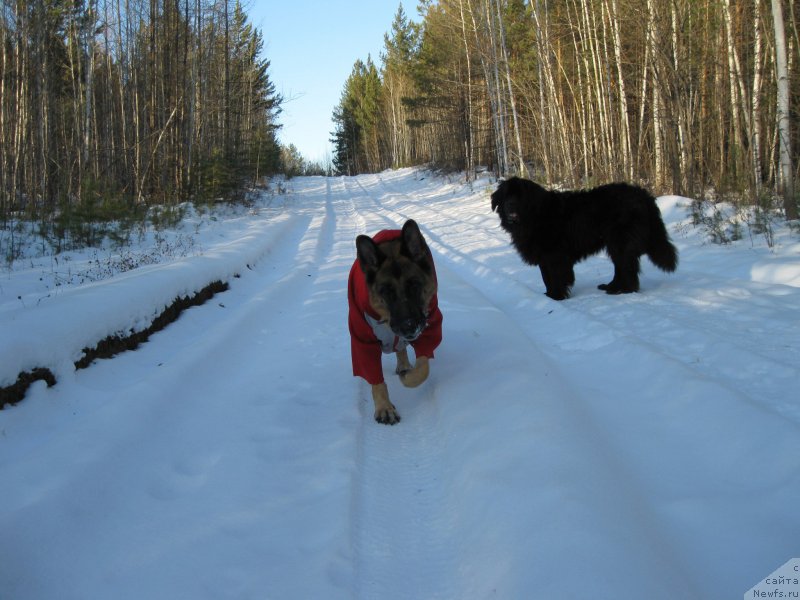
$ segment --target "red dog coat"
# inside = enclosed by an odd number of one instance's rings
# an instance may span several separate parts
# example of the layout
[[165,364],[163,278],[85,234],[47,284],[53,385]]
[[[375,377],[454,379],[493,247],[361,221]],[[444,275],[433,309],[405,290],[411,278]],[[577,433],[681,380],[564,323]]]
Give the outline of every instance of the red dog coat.
[[[348,282],[349,328],[351,339],[351,352],[354,376],[360,376],[373,386],[384,382],[381,360],[381,353],[390,353],[406,348],[407,342],[395,336],[386,323],[380,323],[380,317],[371,307],[369,301],[369,292],[365,277],[357,258],[350,271]],[[426,327],[417,339],[409,343],[414,349],[416,356],[434,357],[434,351],[442,340],[442,315],[438,307],[438,299],[435,293],[430,302]],[[377,244],[399,238],[402,230],[382,230],[371,239]]]

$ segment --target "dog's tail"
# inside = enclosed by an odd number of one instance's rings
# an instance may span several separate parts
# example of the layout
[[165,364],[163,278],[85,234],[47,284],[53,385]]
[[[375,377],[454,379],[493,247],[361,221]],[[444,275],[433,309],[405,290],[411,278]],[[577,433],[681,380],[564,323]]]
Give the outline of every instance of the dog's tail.
[[654,200],[652,201],[650,213],[650,234],[649,243],[646,253],[649,259],[660,269],[666,272],[672,272],[676,270],[678,263],[678,255],[677,250],[671,242],[662,219],[660,211]]

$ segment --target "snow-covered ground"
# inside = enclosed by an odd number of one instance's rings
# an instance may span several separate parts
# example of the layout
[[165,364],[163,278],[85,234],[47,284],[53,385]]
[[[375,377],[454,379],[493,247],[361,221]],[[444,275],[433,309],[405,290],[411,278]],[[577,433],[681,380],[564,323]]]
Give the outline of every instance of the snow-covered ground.
[[[677,273],[666,276],[644,259],[641,294],[609,297],[595,288],[610,278],[611,262],[599,256],[578,265],[574,297],[561,303],[546,298],[538,271],[522,264],[489,208],[490,180],[469,186],[419,171],[403,170],[352,178],[297,178],[284,196],[265,196],[255,209],[220,219],[192,215],[171,239],[191,239],[190,252],[105,279],[93,278],[90,255],[28,260],[0,273],[0,387],[13,382],[20,370],[49,366],[59,380],[55,387],[36,382],[23,402],[0,412],[0,599],[342,598],[385,599],[737,598],[789,559],[800,554],[800,241],[779,227],[772,250],[758,236],[725,246],[708,245],[702,232],[687,225],[687,200],[667,196],[658,200],[681,259]],[[390,394],[404,420],[394,428],[374,423],[369,388],[351,375],[345,289],[357,234],[400,226],[407,217],[418,220],[436,259],[445,332],[427,383],[415,390],[402,389],[385,359]],[[138,349],[75,372],[83,348],[110,334],[143,327],[176,296],[196,291],[214,279],[228,280],[231,289],[183,316]]]

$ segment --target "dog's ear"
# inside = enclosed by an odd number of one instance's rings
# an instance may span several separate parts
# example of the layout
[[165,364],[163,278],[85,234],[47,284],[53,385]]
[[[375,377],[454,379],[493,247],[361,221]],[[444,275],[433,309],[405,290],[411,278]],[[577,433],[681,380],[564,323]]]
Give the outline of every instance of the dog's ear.
[[505,197],[505,187],[503,182],[498,188],[491,196],[491,204],[492,212],[496,212],[498,208],[501,204]]
[[361,268],[364,273],[377,270],[385,259],[385,257],[373,240],[369,236],[363,235],[359,235],[356,240],[357,255]]
[[498,189],[492,196],[492,212],[497,212],[497,208],[503,201],[503,193]]
[[404,225],[402,229],[402,237],[403,247],[411,259],[416,262],[420,262],[426,260],[428,256],[428,247],[420,231],[418,226],[414,220],[409,219]]

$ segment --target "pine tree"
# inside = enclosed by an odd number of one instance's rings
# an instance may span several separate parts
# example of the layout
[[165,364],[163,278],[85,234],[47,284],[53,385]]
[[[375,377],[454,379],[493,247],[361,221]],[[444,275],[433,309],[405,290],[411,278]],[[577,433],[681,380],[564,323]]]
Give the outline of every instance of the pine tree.
[[380,134],[382,85],[376,68],[369,57],[366,63],[357,60],[349,77],[345,84],[340,101],[333,114],[335,129],[333,133],[334,155],[333,164],[337,172],[351,175],[379,170],[383,153]]
[[407,123],[409,116],[404,99],[414,95],[411,66],[418,48],[419,30],[415,24],[409,21],[401,3],[394,18],[390,33],[384,36],[384,46],[385,52],[381,54],[382,65],[381,76],[383,87],[384,119],[386,123],[388,160],[389,166],[398,167],[410,164],[414,158],[412,132]]

